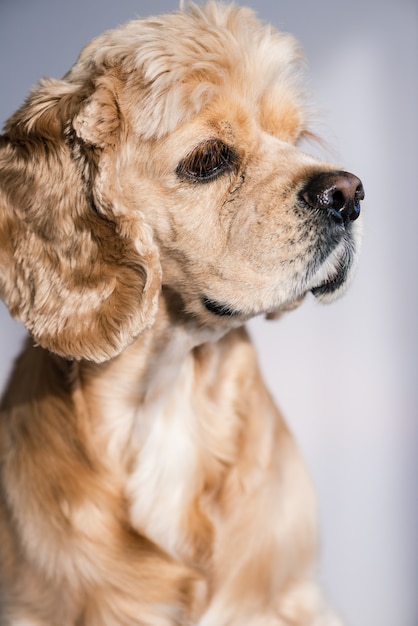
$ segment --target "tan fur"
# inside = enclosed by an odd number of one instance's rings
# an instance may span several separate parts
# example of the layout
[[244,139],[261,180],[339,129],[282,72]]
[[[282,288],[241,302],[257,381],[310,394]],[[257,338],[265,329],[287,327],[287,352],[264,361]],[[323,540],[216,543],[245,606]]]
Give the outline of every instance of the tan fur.
[[[259,313],[273,317],[299,303],[308,291],[325,282],[345,262],[349,279],[358,239],[357,222],[329,254],[322,215],[300,207],[299,192],[313,173],[338,169],[302,153],[295,145],[310,128],[298,75],[301,56],[293,39],[259,23],[250,11],[211,2],[162,17],[136,20],[91,42],[63,80],[43,80],[9,121],[0,140],[0,294],[14,316],[24,322],[32,336],[15,367],[0,407],[0,626],[328,626],[337,623],[325,607],[313,579],[316,550],[315,505],[310,482],[293,441],[260,376],[254,350],[242,324]],[[217,144],[233,148],[230,168],[206,183],[189,177],[197,153]],[[227,307],[227,315],[216,314],[205,302]]]

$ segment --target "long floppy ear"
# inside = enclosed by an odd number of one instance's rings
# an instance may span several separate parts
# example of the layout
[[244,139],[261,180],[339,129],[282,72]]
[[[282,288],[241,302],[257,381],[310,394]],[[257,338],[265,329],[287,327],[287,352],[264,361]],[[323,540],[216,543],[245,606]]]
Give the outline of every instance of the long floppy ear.
[[90,94],[81,92],[81,87],[67,81],[43,81],[6,125],[4,135],[0,137],[0,297],[6,302],[12,315],[23,322],[38,344],[67,358],[101,361],[114,357],[153,322],[161,283],[159,259],[150,232],[136,210],[134,219],[124,210],[122,193],[118,187],[112,160],[117,149],[119,117],[110,90],[102,85],[90,86]]

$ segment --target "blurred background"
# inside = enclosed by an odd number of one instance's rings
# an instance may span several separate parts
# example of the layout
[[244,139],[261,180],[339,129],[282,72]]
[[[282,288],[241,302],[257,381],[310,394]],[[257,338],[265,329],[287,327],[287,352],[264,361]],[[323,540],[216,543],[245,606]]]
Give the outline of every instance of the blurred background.
[[[308,59],[308,82],[322,118],[317,128],[328,143],[327,157],[360,176],[365,186],[363,250],[356,280],[345,298],[327,307],[308,299],[301,308],[275,323],[256,318],[250,325],[267,381],[302,449],[317,488],[321,523],[322,557],[320,575],[329,598],[349,626],[418,626],[418,345],[417,240],[418,116],[418,5],[416,0],[283,0],[279,2],[247,0],[261,18],[298,37]],[[97,34],[132,18],[177,9],[178,1],[104,0],[0,0],[0,118],[1,124],[22,102],[30,87],[42,76],[61,77],[74,62],[81,47]],[[13,360],[21,345],[24,332],[0,303],[0,388],[4,385]]]

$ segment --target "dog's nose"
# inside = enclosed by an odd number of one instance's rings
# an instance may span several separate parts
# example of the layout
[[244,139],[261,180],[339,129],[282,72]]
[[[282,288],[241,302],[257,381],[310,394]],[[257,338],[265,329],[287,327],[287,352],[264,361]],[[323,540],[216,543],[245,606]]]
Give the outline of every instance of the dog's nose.
[[301,194],[303,199],[311,208],[327,210],[329,213],[337,222],[346,224],[357,219],[360,213],[360,201],[364,199],[364,190],[361,180],[353,174],[342,171],[336,172],[325,172],[317,173],[311,177]]

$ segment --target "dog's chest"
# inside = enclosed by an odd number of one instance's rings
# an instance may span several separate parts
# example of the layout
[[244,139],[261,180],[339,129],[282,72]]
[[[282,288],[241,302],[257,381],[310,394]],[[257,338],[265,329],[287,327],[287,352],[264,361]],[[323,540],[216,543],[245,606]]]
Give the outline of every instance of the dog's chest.
[[174,556],[178,558],[180,547],[183,543],[184,530],[183,525],[186,512],[195,492],[198,457],[196,441],[196,417],[193,405],[193,364],[191,360],[182,364],[180,371],[172,371],[172,378],[163,376],[153,395],[153,399],[138,412],[135,435],[138,439],[138,452],[133,468],[126,485],[126,494],[130,507],[131,522],[134,527]]

